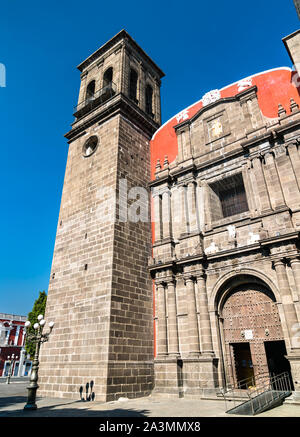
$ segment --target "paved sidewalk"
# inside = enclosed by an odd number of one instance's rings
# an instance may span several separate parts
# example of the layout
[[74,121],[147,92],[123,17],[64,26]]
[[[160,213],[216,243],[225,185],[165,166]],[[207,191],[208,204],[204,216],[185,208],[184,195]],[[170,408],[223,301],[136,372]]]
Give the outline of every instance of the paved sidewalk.
[[[226,414],[224,401],[176,399],[167,399],[155,396],[151,396],[132,400],[122,400],[106,403],[94,401],[77,401],[64,399],[42,398],[37,399],[38,410],[34,411],[24,411],[23,408],[27,399],[27,392],[26,388],[27,384],[21,383],[14,383],[10,384],[1,384],[0,389],[0,417],[113,417],[232,417],[246,417]],[[300,405],[284,404],[282,406],[272,409],[254,417],[300,417]]]

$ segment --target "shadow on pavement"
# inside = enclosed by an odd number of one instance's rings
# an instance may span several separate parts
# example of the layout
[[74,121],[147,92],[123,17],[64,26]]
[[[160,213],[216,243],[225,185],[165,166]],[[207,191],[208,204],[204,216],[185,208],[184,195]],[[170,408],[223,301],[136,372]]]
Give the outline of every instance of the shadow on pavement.
[[27,396],[10,396],[8,397],[0,397],[0,408],[8,407],[8,406],[21,403],[25,404],[27,401]]
[[[100,417],[148,417],[150,412],[148,410],[126,409],[117,408],[110,410],[91,410],[87,408],[65,408],[57,409],[55,408],[63,406],[66,404],[57,405],[44,407],[40,407],[34,411],[24,411],[22,405],[22,409],[15,410],[11,411],[4,411],[0,412],[0,417]],[[76,403],[80,402],[81,401],[76,401]]]

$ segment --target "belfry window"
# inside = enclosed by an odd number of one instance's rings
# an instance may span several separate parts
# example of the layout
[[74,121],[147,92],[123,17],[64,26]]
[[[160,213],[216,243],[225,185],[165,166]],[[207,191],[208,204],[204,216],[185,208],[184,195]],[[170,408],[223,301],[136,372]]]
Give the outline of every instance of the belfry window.
[[212,219],[213,221],[239,214],[248,211],[248,206],[246,194],[243,182],[242,174],[240,172],[239,174],[222,179],[210,185],[210,195],[211,199],[210,199]]
[[153,117],[153,107],[152,103],[153,97],[153,90],[151,86],[149,85],[147,85],[146,88],[145,96],[146,106],[146,113],[152,117]]
[[88,85],[86,91],[86,100],[92,100],[94,99],[95,89],[95,80],[92,80]]
[[113,69],[114,68],[110,67],[105,72],[103,76],[103,87],[110,87],[112,86],[113,74]]
[[133,69],[130,70],[129,89],[129,98],[135,102],[136,104],[137,102],[137,90],[138,76],[137,72]]

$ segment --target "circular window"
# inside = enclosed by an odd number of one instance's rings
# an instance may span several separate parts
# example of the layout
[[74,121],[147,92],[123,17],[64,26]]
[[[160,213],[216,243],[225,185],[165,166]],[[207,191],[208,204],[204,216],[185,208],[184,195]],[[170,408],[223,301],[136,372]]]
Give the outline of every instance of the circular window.
[[98,140],[97,136],[92,136],[86,141],[83,147],[83,155],[84,157],[88,157],[92,155],[96,150],[98,145]]

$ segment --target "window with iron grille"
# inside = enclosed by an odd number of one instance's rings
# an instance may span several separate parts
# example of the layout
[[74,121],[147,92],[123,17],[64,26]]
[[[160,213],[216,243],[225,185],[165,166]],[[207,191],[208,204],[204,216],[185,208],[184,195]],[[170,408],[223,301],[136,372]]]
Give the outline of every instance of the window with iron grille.
[[222,208],[223,216],[227,217],[238,214],[244,212],[248,210],[248,206],[247,201],[245,190],[243,185],[239,185],[224,191],[220,192],[220,199]]
[[211,189],[211,205],[213,205],[212,212],[213,220],[217,220],[239,214],[249,210],[248,206],[246,194],[243,182],[242,174],[240,173],[230,177],[222,179],[210,185]]

